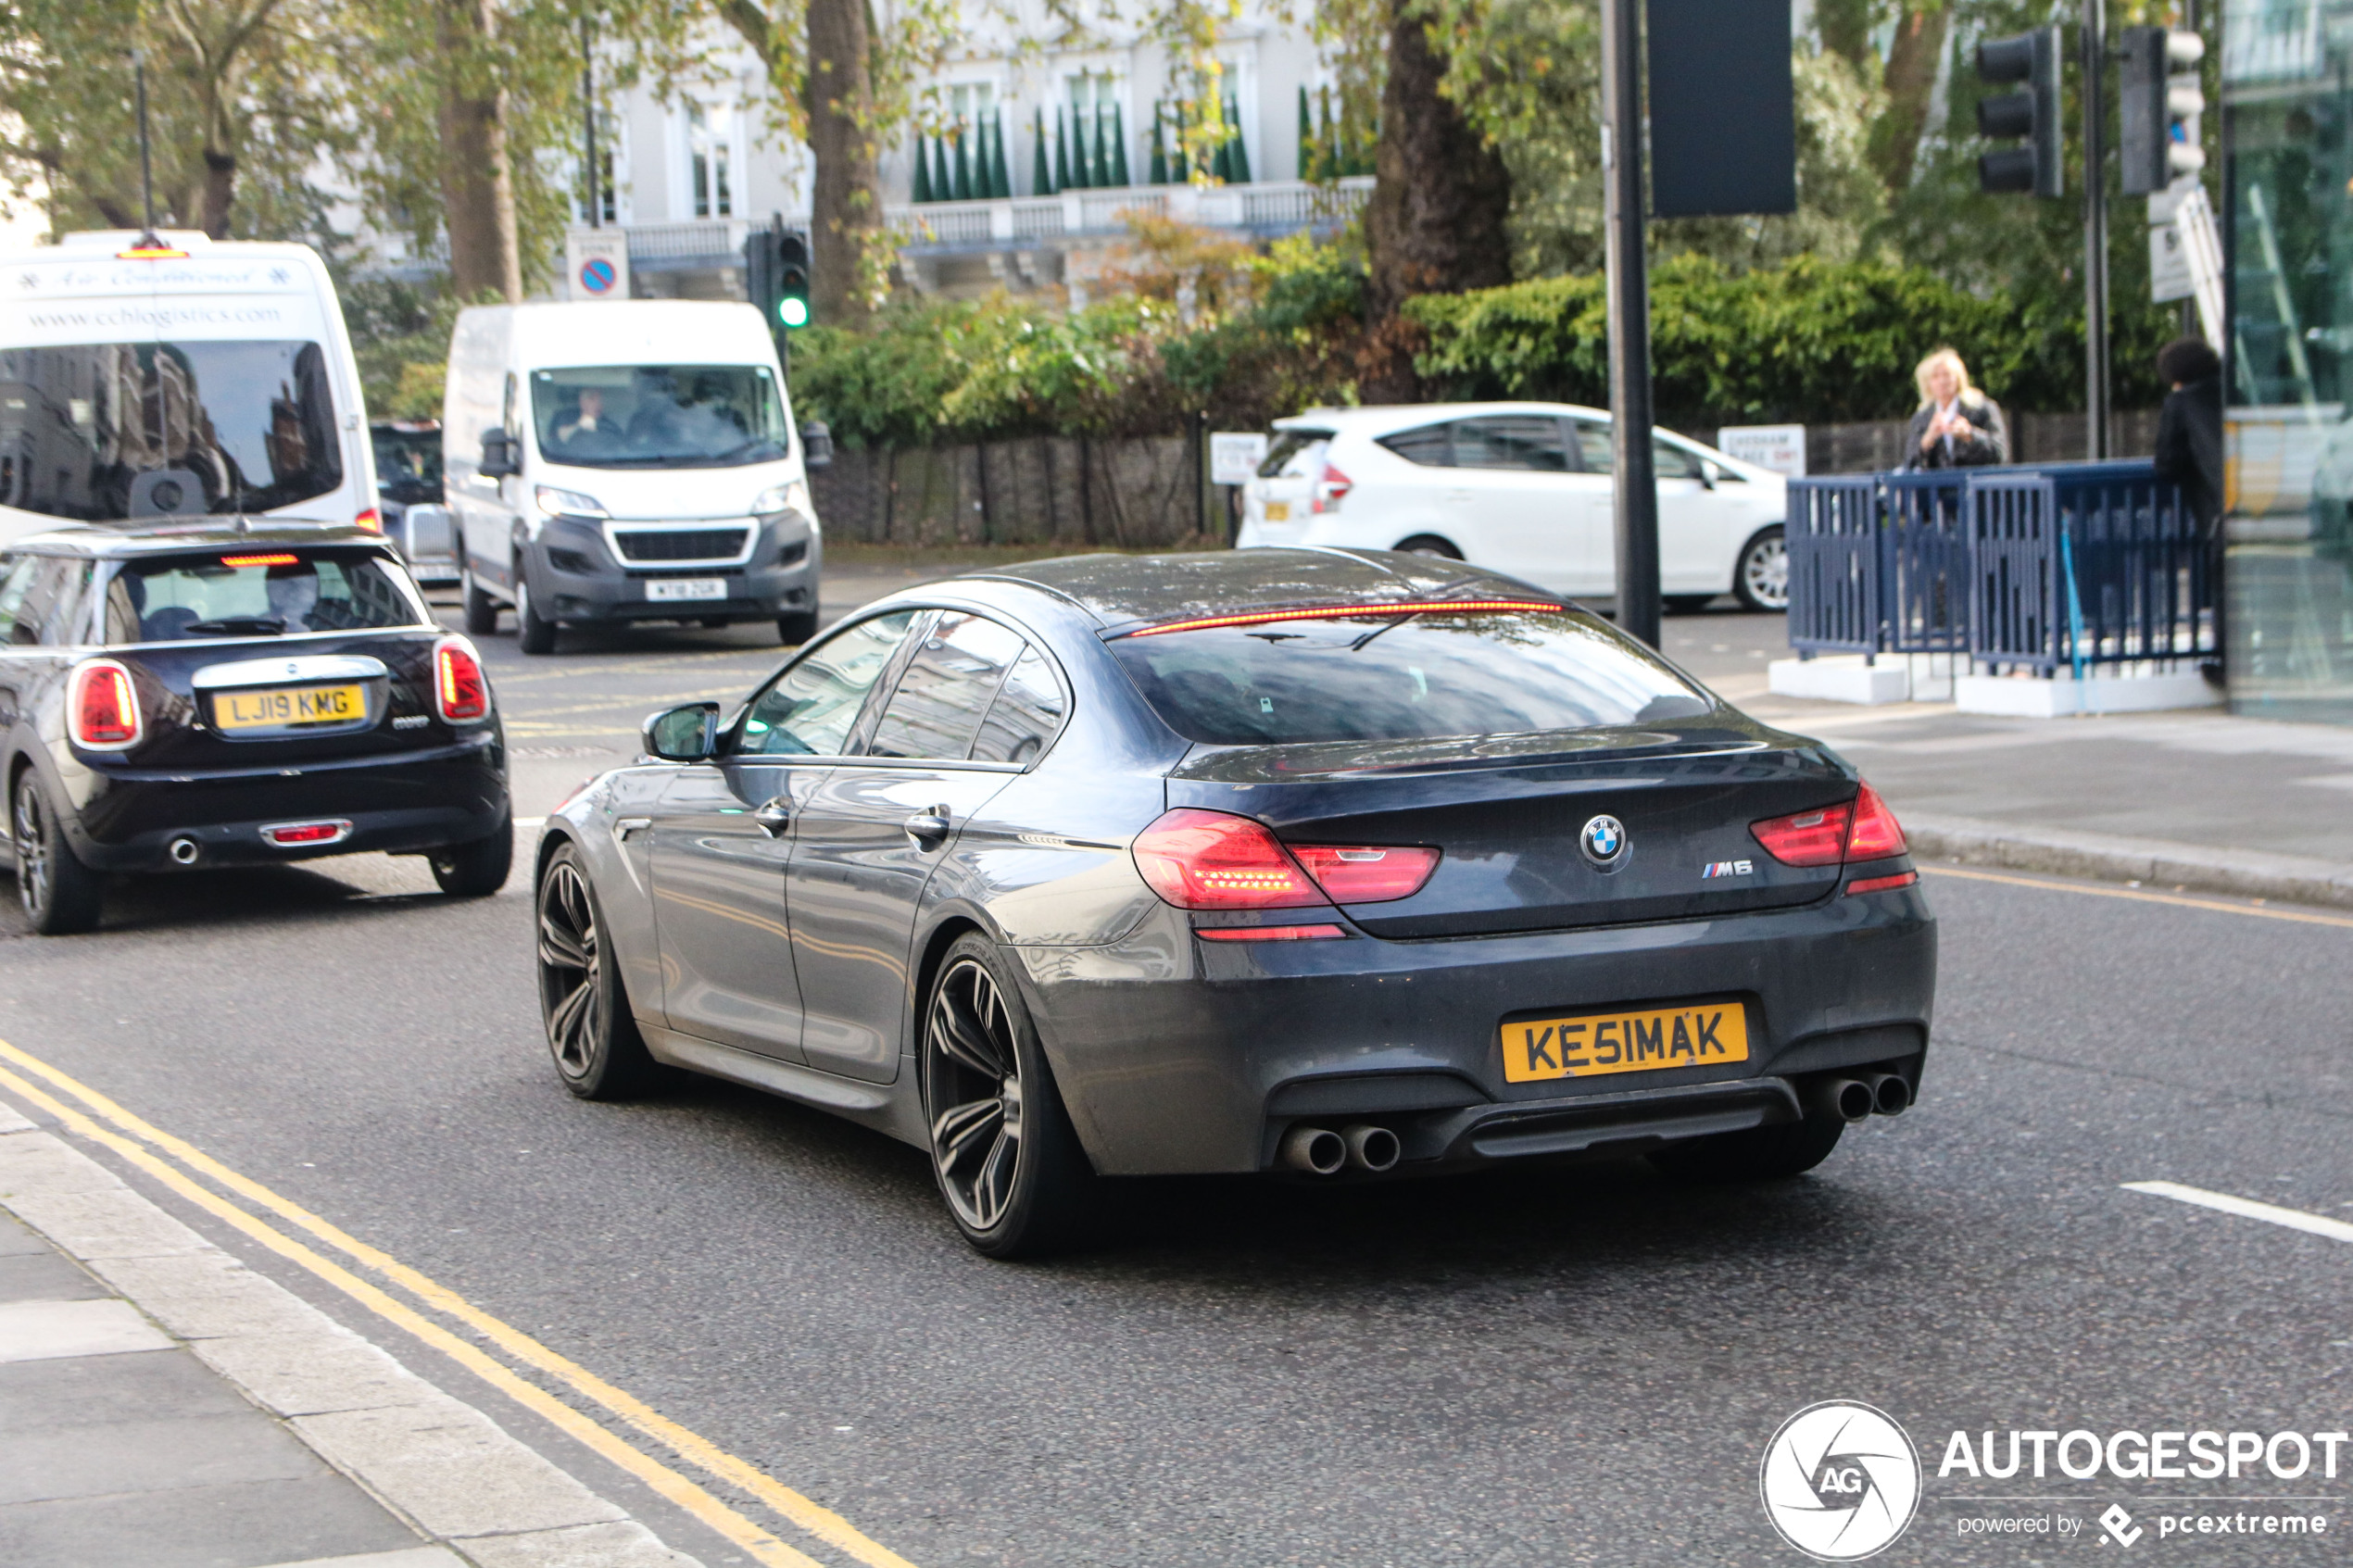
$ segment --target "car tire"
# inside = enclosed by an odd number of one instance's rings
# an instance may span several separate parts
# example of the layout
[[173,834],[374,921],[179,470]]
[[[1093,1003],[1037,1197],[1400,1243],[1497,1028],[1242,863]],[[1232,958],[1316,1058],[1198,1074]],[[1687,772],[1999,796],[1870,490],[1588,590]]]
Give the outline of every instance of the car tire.
[[505,884],[512,870],[513,834],[511,815],[494,833],[480,839],[431,851],[427,858],[434,878],[443,893],[452,897],[470,898],[495,896]]
[[547,655],[555,649],[557,622],[540,617],[533,605],[522,570],[519,562],[515,573],[515,594],[514,602],[519,650],[527,655]]
[[970,932],[950,947],[925,1000],[917,1052],[935,1176],[951,1216],[968,1242],[982,1254],[998,1259],[1041,1256],[1083,1242],[1099,1212],[1101,1186],[1063,1105],[1013,977],[994,942]]
[[104,877],[78,859],[66,836],[60,818],[33,768],[27,766],[18,776],[10,804],[10,821],[19,900],[30,925],[40,935],[63,935],[86,933],[98,925],[103,905]]
[[1704,612],[1714,600],[1714,595],[1673,595],[1664,596],[1664,606],[1668,612],[1680,615],[1689,615]]
[[1417,535],[1404,540],[1395,546],[1398,552],[1458,561],[1464,558],[1459,549],[1447,540],[1434,535]]
[[548,857],[535,893],[538,937],[535,967],[545,1030],[558,1075],[571,1094],[586,1100],[611,1100],[638,1095],[659,1086],[669,1074],[651,1056],[633,1018],[614,956],[605,943],[601,908],[574,846],[565,842]]
[[813,609],[782,612],[776,619],[777,633],[781,643],[787,646],[799,646],[815,637],[818,628],[818,612]]
[[461,575],[463,601],[463,627],[471,635],[483,636],[496,633],[499,607],[476,582],[471,571],[467,570]]
[[1756,613],[1785,613],[1789,605],[1789,571],[1784,525],[1778,523],[1759,531],[1743,546],[1736,563],[1733,591],[1744,608]]
[[1846,1123],[1834,1117],[1809,1116],[1801,1121],[1705,1136],[1674,1144],[1649,1156],[1653,1165],[1669,1176],[1695,1182],[1731,1183],[1779,1180],[1797,1176],[1819,1165],[1835,1149]]

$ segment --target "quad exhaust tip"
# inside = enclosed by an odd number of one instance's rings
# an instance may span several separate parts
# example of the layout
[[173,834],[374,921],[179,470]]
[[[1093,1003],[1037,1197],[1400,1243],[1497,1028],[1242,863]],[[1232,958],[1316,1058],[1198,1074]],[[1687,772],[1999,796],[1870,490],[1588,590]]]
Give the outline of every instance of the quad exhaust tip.
[[194,865],[199,858],[200,847],[194,837],[182,834],[171,840],[168,847],[168,857],[175,863],[182,866]]
[[1906,1080],[1898,1074],[1883,1073],[1873,1077],[1870,1084],[1876,1113],[1890,1116],[1900,1114],[1911,1104],[1911,1092]]
[[1310,1125],[1295,1125],[1285,1135],[1279,1147],[1279,1160],[1285,1167],[1321,1176],[1336,1175],[1343,1167],[1376,1173],[1392,1170],[1402,1158],[1402,1142],[1391,1129],[1374,1124],[1353,1124],[1340,1130]]
[[1340,1135],[1347,1149],[1349,1162],[1353,1168],[1374,1173],[1385,1172],[1393,1168],[1402,1157],[1402,1144],[1396,1134],[1387,1128],[1376,1125],[1360,1124],[1346,1127]]
[[1811,1089],[1809,1109],[1813,1113],[1833,1118],[1849,1124],[1859,1123],[1870,1116],[1876,1108],[1876,1100],[1871,1085],[1854,1079],[1843,1078],[1826,1078],[1816,1081]]

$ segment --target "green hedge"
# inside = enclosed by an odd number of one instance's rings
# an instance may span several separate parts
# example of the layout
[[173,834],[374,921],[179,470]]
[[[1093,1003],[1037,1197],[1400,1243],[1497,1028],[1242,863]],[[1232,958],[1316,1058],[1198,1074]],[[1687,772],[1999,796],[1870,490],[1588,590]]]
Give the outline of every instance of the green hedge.
[[[1753,421],[1842,422],[1904,417],[1917,403],[1912,370],[1928,350],[1949,343],[1962,354],[1976,382],[2008,408],[2046,410],[2079,408],[2082,405],[2081,314],[1962,292],[1922,270],[1863,263],[1833,265],[1801,257],[1781,267],[1732,275],[1709,258],[1685,255],[1662,263],[1652,276],[1652,345],[1655,404],[1664,415]],[[1542,279],[1466,295],[1420,296],[1404,307],[1428,339],[1416,364],[1436,395],[1453,399],[1504,397],[1608,404],[1604,284],[1599,274]],[[2165,331],[2163,314],[2143,310],[2119,321],[2120,402],[2154,401],[2158,390],[2145,366]]]

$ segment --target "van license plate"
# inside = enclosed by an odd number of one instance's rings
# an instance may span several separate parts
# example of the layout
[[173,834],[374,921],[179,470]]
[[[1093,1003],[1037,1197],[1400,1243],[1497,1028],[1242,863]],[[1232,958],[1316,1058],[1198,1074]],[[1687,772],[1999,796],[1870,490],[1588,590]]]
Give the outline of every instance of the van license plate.
[[726,582],[722,579],[672,579],[649,581],[647,585],[647,597],[653,601],[685,601],[723,599],[727,596]]
[[1515,1084],[1745,1061],[1749,1057],[1744,1009],[1737,1001],[1516,1021],[1504,1025],[1501,1032],[1505,1080]]
[[364,721],[366,714],[365,691],[360,684],[345,684],[327,687],[218,692],[213,698],[214,723],[223,732],[261,729],[275,729],[356,723]]

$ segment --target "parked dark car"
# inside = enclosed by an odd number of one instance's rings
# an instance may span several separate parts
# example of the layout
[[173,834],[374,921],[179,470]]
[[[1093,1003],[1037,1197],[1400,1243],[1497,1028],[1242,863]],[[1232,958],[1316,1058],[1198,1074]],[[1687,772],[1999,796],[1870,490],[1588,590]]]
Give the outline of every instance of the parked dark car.
[[427,855],[439,886],[456,897],[489,895],[504,884],[511,859],[511,818],[503,734],[485,673],[472,644],[436,626],[397,555],[379,534],[346,526],[219,520],[193,525],[81,525],[19,539],[0,554],[0,734],[5,736],[10,853],[25,913],[44,935],[83,931],[96,923],[108,874],[273,863],[363,850]]
[[733,714],[700,702],[648,720],[645,760],[598,778],[550,817],[536,868],[541,1001],[557,1069],[574,1094],[596,1098],[641,1089],[667,1064],[733,1079],[820,1106],[929,1148],[946,1203],[971,1242],[995,1256],[1054,1246],[1082,1222],[1104,1176],[1283,1171],[1326,1178],[1582,1151],[1642,1152],[1685,1173],[1754,1178],[1794,1174],[1825,1159],[1850,1121],[1905,1109],[1918,1092],[1931,1020],[1936,932],[1894,817],[1836,753],[1745,717],[1603,619],[1457,562],[1389,552],[1267,550],[1168,557],[1063,558],[934,583],[876,602],[796,657]]

